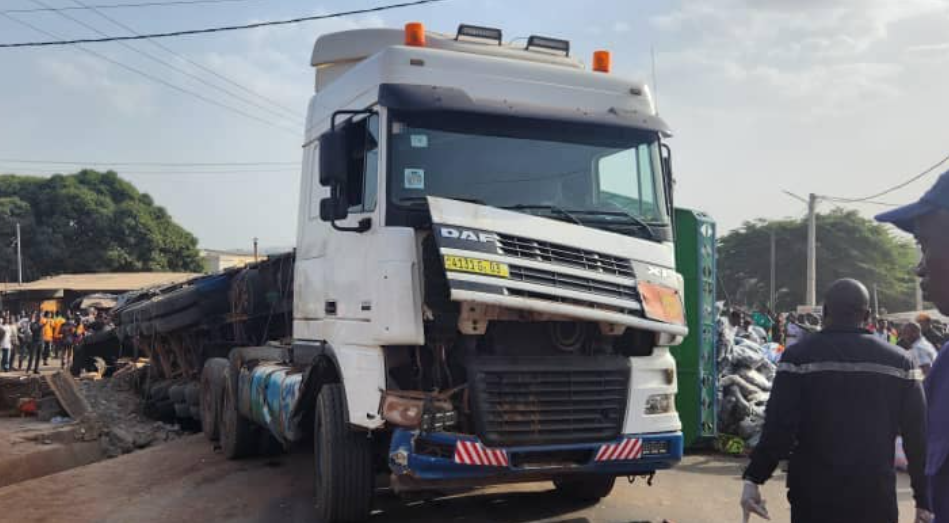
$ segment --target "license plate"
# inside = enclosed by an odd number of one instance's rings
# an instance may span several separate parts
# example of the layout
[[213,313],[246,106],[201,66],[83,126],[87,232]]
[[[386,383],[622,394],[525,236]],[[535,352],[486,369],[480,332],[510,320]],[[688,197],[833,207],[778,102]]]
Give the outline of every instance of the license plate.
[[445,255],[443,260],[447,271],[465,272],[504,278],[509,278],[509,269],[507,265],[502,263],[458,256]]

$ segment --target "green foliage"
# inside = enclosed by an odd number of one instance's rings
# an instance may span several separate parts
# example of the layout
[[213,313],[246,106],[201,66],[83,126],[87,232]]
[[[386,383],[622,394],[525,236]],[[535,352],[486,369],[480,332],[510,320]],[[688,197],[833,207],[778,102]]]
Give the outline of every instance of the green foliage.
[[16,252],[14,244],[16,222],[21,224],[24,281],[61,273],[160,271],[202,271],[195,237],[174,222],[164,209],[155,205],[151,197],[141,193],[130,183],[121,179],[114,171],[102,172],[84,170],[73,175],[57,175],[47,178],[10,175],[0,176],[0,277],[5,281],[16,281]]
[[[913,272],[917,259],[914,243],[894,236],[883,226],[860,216],[857,212],[838,209],[817,216],[817,298],[835,280],[846,277],[858,279],[872,291],[874,284],[878,288],[880,308],[892,312],[914,309],[916,280]],[[767,307],[769,299],[770,275],[770,233],[774,231],[776,242],[776,310],[787,311],[805,302],[807,235],[807,220],[769,220],[759,219],[745,224],[720,239],[718,264],[721,281],[719,287],[720,299],[729,298],[734,303],[751,307]]]

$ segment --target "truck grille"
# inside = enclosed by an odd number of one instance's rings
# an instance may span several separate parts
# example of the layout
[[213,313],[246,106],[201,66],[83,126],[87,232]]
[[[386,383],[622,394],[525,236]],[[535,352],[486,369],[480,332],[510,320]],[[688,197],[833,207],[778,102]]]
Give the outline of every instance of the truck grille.
[[549,358],[483,358],[468,363],[470,391],[475,427],[481,440],[488,446],[515,446],[607,441],[614,439],[620,434],[625,416],[628,393],[629,365],[627,358],[607,356],[565,356]]
[[637,316],[640,311],[632,309],[612,306],[586,300],[581,300],[550,294],[511,288],[505,288],[507,295],[525,298],[548,301],[592,309],[613,312],[631,316]]
[[555,264],[563,265],[625,277],[634,278],[635,276],[630,260],[610,255],[563,245],[504,234],[497,234],[497,243],[500,250],[503,254],[514,257],[542,261]]
[[590,278],[574,276],[545,270],[524,267],[510,266],[510,279],[535,284],[582,292],[586,292],[620,299],[638,301],[639,293],[635,286],[602,281]]

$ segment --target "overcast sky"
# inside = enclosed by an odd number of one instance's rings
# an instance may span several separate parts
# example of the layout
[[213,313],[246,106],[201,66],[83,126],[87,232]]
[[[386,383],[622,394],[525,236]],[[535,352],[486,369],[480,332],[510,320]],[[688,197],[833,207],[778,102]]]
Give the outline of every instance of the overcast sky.
[[[918,173],[949,153],[944,126],[949,110],[949,2],[937,0],[736,0],[658,1],[452,0],[445,3],[336,20],[248,31],[160,40],[162,45],[206,69],[201,69],[145,41],[128,45],[240,96],[235,98],[116,43],[87,46],[112,62],[73,48],[0,49],[0,172],[39,174],[75,171],[68,165],[14,163],[8,160],[116,162],[275,162],[266,166],[233,167],[228,174],[213,173],[221,167],[195,167],[170,175],[169,167],[133,165],[116,170],[152,196],[208,248],[249,248],[255,235],[264,246],[291,246],[295,239],[302,120],[314,80],[309,58],[315,38],[325,32],[368,26],[400,27],[407,21],[423,21],[429,29],[452,33],[460,22],[502,27],[506,38],[540,34],[570,39],[577,56],[587,58],[595,48],[612,49],[615,73],[651,81],[650,47],[656,50],[659,111],[673,127],[678,204],[707,211],[727,230],[756,217],[802,216],[804,205],[782,194],[781,190],[855,197],[871,194]],[[155,32],[286,18],[380,5],[386,0],[241,0],[199,5],[108,9],[101,12],[138,32]],[[61,37],[99,36],[91,29],[54,13],[5,13]],[[0,15],[0,42],[50,39],[43,34]],[[64,13],[109,36],[128,33],[94,12],[73,10]],[[0,10],[77,6],[77,0],[0,0]],[[934,175],[880,200],[897,203],[914,199],[935,179]],[[144,0],[79,0],[87,4],[139,3]],[[214,71],[266,98],[262,99],[207,72]],[[857,207],[868,216],[881,207]],[[202,95],[202,101],[178,88]]]

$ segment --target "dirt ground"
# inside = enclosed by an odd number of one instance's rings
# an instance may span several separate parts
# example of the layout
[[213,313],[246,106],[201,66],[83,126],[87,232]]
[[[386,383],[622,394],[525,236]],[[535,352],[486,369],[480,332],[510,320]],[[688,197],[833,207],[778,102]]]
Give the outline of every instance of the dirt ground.
[[[201,435],[195,435],[128,455],[0,489],[0,513],[5,521],[43,522],[166,523],[170,521],[314,523],[315,519],[311,505],[311,454],[301,453],[231,462],[213,450]],[[549,484],[533,484],[485,489],[471,494],[425,502],[404,503],[390,495],[381,494],[370,523],[408,522],[591,523],[660,522],[664,519],[675,522],[716,523],[741,521],[737,503],[741,487],[739,476],[744,460],[712,456],[689,456],[677,469],[658,474],[653,487],[620,481],[612,495],[595,507],[577,506],[558,497]],[[767,484],[765,490],[774,522],[788,523],[788,506],[784,496],[782,475]],[[901,474],[899,487],[902,521],[912,521],[912,501],[907,478]]]

